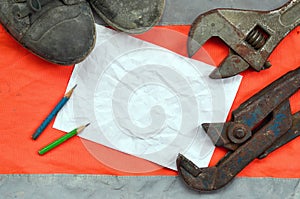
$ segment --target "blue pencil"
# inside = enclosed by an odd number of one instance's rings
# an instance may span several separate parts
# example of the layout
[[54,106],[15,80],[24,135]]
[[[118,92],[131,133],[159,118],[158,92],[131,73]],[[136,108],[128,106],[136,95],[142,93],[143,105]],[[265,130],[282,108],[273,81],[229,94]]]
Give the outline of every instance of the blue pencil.
[[32,139],[35,140],[36,140],[48,125],[55,116],[59,111],[66,103],[68,101],[77,85],[75,85],[71,90],[67,92],[64,96],[58,103],[46,118],[38,128],[32,136]]

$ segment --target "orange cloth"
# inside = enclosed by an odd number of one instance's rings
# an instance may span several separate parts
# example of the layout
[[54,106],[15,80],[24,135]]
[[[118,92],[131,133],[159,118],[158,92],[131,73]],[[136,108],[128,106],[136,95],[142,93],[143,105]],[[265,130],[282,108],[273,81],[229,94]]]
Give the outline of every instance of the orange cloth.
[[[88,142],[77,137],[44,156],[39,156],[36,151],[64,133],[52,128],[53,120],[41,136],[35,141],[31,140],[31,135],[64,94],[66,86],[73,70],[73,66],[61,66],[49,63],[34,55],[22,47],[0,26],[0,114],[1,118],[0,125],[0,173],[10,174],[17,173],[25,174],[44,173],[101,174],[126,175],[177,175],[174,171],[158,167],[154,171],[143,173],[131,173],[119,171],[106,165],[92,156],[84,145]],[[270,56],[270,60],[273,66],[269,69],[258,73],[250,70],[241,73],[244,77],[241,85],[231,110],[235,109],[242,103],[261,89],[287,72],[300,66],[300,58],[298,54],[300,50],[300,27],[298,27],[285,38]],[[265,177],[300,178],[300,160],[298,152],[300,151],[300,137],[261,160],[255,160],[241,172],[238,176]],[[164,26],[156,27],[149,31],[136,37],[146,40],[186,56],[186,36],[189,30],[189,26]],[[204,49],[197,53],[193,58],[217,65],[222,61],[228,52],[227,46],[217,39],[213,39],[204,44]],[[93,143],[89,143],[95,150],[104,151],[112,158],[122,164],[131,164],[142,167],[150,163],[128,155],[123,154]],[[292,112],[300,111],[300,91],[291,98]],[[217,148],[209,165],[213,165],[225,154],[225,150]]]

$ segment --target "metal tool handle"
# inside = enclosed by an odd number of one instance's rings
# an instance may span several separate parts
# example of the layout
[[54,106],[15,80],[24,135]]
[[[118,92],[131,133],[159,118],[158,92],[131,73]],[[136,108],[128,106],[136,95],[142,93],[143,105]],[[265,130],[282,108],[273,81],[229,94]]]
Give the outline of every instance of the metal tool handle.
[[287,133],[286,133],[274,142],[271,147],[270,147],[262,154],[257,158],[261,159],[264,158],[272,152],[286,144],[299,136],[300,136],[300,112],[297,112],[297,113],[293,115],[293,119],[292,126],[288,131]]
[[[232,113],[232,120],[238,123],[243,123],[250,127],[251,129],[270,114],[274,108],[294,94],[300,87],[300,67],[292,71],[291,71],[275,81],[245,102],[240,105],[238,109],[234,110]],[[251,114],[248,113],[251,112]]]
[[281,14],[279,18],[280,23],[284,26],[287,27],[291,27],[291,29],[299,25],[300,21],[300,17],[296,17],[300,15],[300,0],[292,0],[282,8],[281,9]]

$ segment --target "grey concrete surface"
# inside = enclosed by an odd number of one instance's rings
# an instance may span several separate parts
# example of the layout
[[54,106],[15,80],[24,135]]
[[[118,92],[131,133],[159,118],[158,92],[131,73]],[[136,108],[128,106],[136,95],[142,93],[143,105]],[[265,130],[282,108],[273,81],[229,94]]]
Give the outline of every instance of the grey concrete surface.
[[300,199],[300,179],[259,178],[237,178],[224,188],[216,192],[203,194],[194,191],[187,188],[178,177],[170,176],[119,176],[93,175],[78,175],[51,174],[47,175],[0,175],[0,198],[7,199],[50,199],[54,198],[69,199],[115,199],[119,198],[126,199],[184,199],[182,198],[191,199],[259,199],[263,198],[268,199]]

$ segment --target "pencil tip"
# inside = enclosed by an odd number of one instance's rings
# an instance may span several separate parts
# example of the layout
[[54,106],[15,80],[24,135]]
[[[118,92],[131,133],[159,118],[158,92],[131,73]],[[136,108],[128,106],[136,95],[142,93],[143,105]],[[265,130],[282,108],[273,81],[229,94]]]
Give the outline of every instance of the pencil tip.
[[77,86],[77,84],[74,84],[76,85],[72,87],[65,95],[65,97],[70,98],[74,90]]
[[75,89],[77,86],[77,84],[75,84],[72,89]]
[[77,128],[77,133],[79,133],[85,129],[86,127],[90,125],[90,123],[87,124],[82,126],[81,126]]

